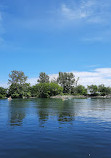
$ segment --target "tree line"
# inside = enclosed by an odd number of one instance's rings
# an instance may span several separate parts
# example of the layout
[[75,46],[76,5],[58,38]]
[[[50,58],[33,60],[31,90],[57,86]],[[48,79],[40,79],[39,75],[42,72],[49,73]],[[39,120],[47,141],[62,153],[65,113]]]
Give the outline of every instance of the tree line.
[[57,79],[50,80],[49,76],[44,72],[41,72],[37,81],[37,84],[31,86],[29,82],[28,84],[27,81],[28,77],[22,71],[18,71],[14,70],[9,74],[9,81],[8,79],[9,88],[5,89],[7,88],[0,87],[0,98],[10,97],[11,96],[13,98],[26,98],[33,97],[48,98],[52,96],[61,95],[75,95],[94,96],[102,96],[111,95],[111,87],[107,87],[104,85],[103,84],[98,86],[97,85],[93,85],[87,86],[87,88],[82,85],[78,85],[78,82],[79,78],[77,79],[75,79],[75,77],[73,73],[59,72]]

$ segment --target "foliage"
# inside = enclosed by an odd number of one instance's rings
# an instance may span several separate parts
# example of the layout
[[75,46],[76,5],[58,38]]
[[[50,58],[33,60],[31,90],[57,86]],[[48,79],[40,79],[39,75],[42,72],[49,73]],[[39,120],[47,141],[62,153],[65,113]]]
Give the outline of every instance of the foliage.
[[33,96],[37,96],[41,98],[48,98],[48,97],[57,95],[62,93],[63,90],[62,87],[61,88],[58,84],[54,83],[40,83],[32,87],[31,93],[32,91],[33,93],[32,92]]
[[35,85],[31,87],[30,86],[31,97],[37,97],[38,95],[38,86],[37,85],[39,84],[37,84]]
[[7,95],[7,89],[6,89],[2,87],[0,87],[0,98],[5,98]]
[[49,77],[45,72],[41,72],[39,76],[39,79],[37,81],[40,83],[49,83]]
[[111,88],[110,87],[106,87],[102,84],[103,85],[99,85],[98,88],[98,92],[99,92],[101,96],[105,96],[111,94]]
[[95,85],[91,85],[87,87],[87,90],[84,86],[80,85],[77,85],[78,83],[79,78],[75,79],[75,77],[73,73],[59,72],[59,75],[57,79],[55,77],[50,83],[49,78],[49,77],[46,73],[42,72],[40,73],[38,81],[39,83],[33,86],[30,86],[30,84],[26,83],[27,77],[24,73],[25,72],[13,70],[9,75],[9,80],[8,80],[10,85],[8,90],[4,88],[0,87],[0,98],[3,98],[7,96],[11,96],[13,98],[17,98],[32,97],[36,97],[47,98],[51,96],[54,96],[59,94],[64,95],[71,95],[69,94],[78,95],[85,95],[85,96],[89,94],[92,96],[102,95],[101,96],[111,95],[111,88],[109,87],[105,87],[105,85],[98,85],[100,86]]
[[98,87],[95,85],[90,85],[92,86],[88,86],[88,89],[91,95],[93,96],[97,96],[98,94]]
[[51,83],[49,84],[50,96],[55,96],[62,93],[63,92],[63,88],[56,83]]
[[28,76],[25,76],[24,72],[20,71],[18,71],[14,70],[13,72],[12,70],[10,75],[9,73],[9,79],[10,77],[9,82],[10,86],[8,92],[8,96],[11,96],[13,98],[18,98],[29,97],[31,96],[30,89],[29,91],[30,84],[26,83],[27,77]]
[[63,93],[71,93],[71,90],[75,82],[75,77],[73,73],[68,73],[64,72],[66,73],[60,72],[59,73],[59,77],[57,79],[58,83],[63,87]]
[[87,93],[87,90],[84,86],[80,85],[76,86],[78,87],[73,87],[72,90],[72,94],[75,95],[85,95],[86,97]]
[[8,94],[8,95],[12,97],[13,98],[17,98],[30,97],[31,95],[31,93],[29,89],[30,85],[26,83],[24,84],[20,84],[15,83],[11,84],[11,85],[9,89]]
[[110,95],[111,93],[111,88],[109,87],[105,87],[105,84],[104,86],[103,84],[98,86],[94,85],[88,86],[88,89],[91,95],[94,96],[100,95],[103,96]]
[[9,84],[21,84],[19,85],[24,84],[25,84],[26,80],[27,80],[27,76],[25,76],[24,72],[20,71],[18,71],[14,70],[13,72],[12,70],[10,75],[9,73],[9,78],[11,78],[7,81],[9,81]]

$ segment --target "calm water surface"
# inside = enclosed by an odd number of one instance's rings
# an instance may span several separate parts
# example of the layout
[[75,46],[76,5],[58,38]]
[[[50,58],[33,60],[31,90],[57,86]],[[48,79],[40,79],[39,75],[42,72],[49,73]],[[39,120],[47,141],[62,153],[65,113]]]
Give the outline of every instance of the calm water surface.
[[23,99],[17,99],[10,102],[6,100],[0,100],[0,158],[111,158],[111,99],[75,99],[63,101],[59,99]]

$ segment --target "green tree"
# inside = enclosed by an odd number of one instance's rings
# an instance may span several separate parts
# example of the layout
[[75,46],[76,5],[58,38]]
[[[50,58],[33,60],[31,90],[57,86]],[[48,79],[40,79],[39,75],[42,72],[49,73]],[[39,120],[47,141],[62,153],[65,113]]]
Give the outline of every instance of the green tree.
[[26,83],[21,85],[19,84],[14,84],[14,83],[10,85],[8,92],[8,96],[11,96],[13,98],[17,98],[30,97],[31,96],[30,85],[31,84]]
[[10,75],[9,73],[9,78],[11,79],[8,80],[9,84],[20,84],[21,85],[26,83],[27,77],[28,76],[25,76],[24,72],[20,71],[13,70],[15,71],[11,71]]
[[55,96],[59,94],[63,93],[63,88],[56,83],[49,83],[50,96]]
[[30,88],[31,96],[34,97],[38,97],[38,86],[37,85],[39,84],[37,84],[31,87]]
[[32,92],[33,92],[32,95],[35,96],[42,98],[49,98],[50,96],[54,96],[62,93],[63,91],[62,86],[61,88],[58,84],[54,83],[40,83],[32,87],[31,93]]
[[45,72],[41,72],[39,76],[39,79],[37,81],[40,83],[49,83],[49,77]]
[[88,85],[88,90],[92,96],[97,96],[98,94],[98,86],[96,85],[90,85],[89,87]]
[[7,95],[7,89],[6,89],[2,87],[0,87],[0,98],[5,98]]
[[75,95],[87,95],[87,90],[84,86],[80,85],[76,86],[78,87],[73,87],[72,90],[72,94]]
[[99,85],[98,87],[98,91],[102,97],[103,96],[110,95],[111,93],[111,88],[109,87],[105,87],[105,85],[101,84],[103,85]]
[[15,70],[10,73],[12,74],[9,74],[9,78],[11,79],[8,80],[10,85],[8,92],[8,96],[11,96],[13,98],[20,98],[27,97],[31,96],[31,94],[29,90],[30,84],[26,83],[27,77],[28,76],[25,76],[24,72],[20,71],[15,71]]
[[75,81],[75,77],[73,73],[65,73],[67,72],[63,73],[64,72],[59,72],[59,77],[57,78],[58,84],[60,84],[63,88],[63,93],[69,93],[70,95],[71,91],[71,90],[74,85]]

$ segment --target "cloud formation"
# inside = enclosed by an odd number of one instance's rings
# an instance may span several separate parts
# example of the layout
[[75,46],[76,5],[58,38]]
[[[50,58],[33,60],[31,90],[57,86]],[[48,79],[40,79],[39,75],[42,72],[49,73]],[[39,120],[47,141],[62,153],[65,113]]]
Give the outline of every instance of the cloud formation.
[[103,0],[100,1],[96,0],[83,0],[78,3],[74,3],[72,6],[72,4],[66,5],[65,3],[61,5],[61,14],[66,18],[70,20],[81,20],[83,19],[87,21],[85,22],[94,23],[100,23],[106,21],[106,18],[109,18],[111,6],[111,2],[108,0],[107,3]]
[[[94,84],[98,85],[103,84],[106,86],[111,86],[111,68],[99,68],[95,69],[91,71],[72,71],[72,72],[75,76],[75,78],[79,78],[78,77],[80,78],[78,84],[84,85],[85,86],[89,85]],[[37,83],[38,77],[34,77],[36,78],[29,78],[27,82],[31,84],[32,85],[38,84]],[[49,74],[50,80],[56,79],[58,76],[58,74]],[[0,86],[3,87],[8,87],[7,83],[0,82]]]
[[7,88],[8,86],[9,85],[5,82],[4,84],[4,82],[0,82],[0,87],[2,87]]
[[[99,69],[95,69],[92,71],[83,71],[85,72],[77,71],[72,71],[77,79],[79,76],[80,80],[79,78],[79,84],[81,84],[85,86],[93,84],[99,85],[101,84],[105,84],[107,86],[111,86],[111,68],[97,68]],[[37,83],[37,79],[39,78],[31,78],[27,81],[31,83],[31,85],[33,85]],[[50,80],[51,80],[58,77],[58,74],[50,74],[49,77],[50,75]]]
[[98,1],[100,0],[91,0],[71,1],[71,0],[67,3],[62,3],[61,5],[60,14],[62,18],[60,19],[64,19],[64,24],[68,25],[69,26],[73,26],[73,31],[75,26],[76,28],[77,29],[82,30],[84,27],[84,30],[87,29],[87,33],[84,34],[84,31],[83,33],[84,35],[81,34],[80,41],[83,42],[89,43],[96,42],[101,42],[110,41],[111,37],[111,16],[110,12],[111,8],[111,1],[109,0],[107,0],[107,2],[104,0]]

